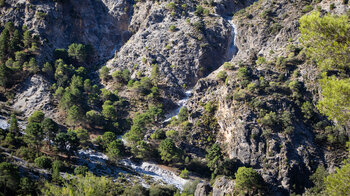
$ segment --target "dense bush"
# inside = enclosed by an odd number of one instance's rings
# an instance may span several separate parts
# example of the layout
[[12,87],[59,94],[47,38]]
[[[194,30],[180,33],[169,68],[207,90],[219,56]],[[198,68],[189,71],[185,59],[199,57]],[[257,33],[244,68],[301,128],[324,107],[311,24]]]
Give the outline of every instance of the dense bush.
[[77,175],[81,175],[85,176],[89,170],[87,166],[77,166],[74,170],[74,174]]
[[244,194],[248,193],[248,195],[255,195],[259,189],[261,189],[264,183],[262,178],[259,173],[252,169],[253,168],[240,167],[237,171],[235,175],[235,181],[236,185],[235,188],[239,193],[244,193]]
[[35,161],[34,160],[36,166],[42,168],[46,169],[51,168],[52,161],[51,160],[51,159],[45,156],[43,156],[36,158]]

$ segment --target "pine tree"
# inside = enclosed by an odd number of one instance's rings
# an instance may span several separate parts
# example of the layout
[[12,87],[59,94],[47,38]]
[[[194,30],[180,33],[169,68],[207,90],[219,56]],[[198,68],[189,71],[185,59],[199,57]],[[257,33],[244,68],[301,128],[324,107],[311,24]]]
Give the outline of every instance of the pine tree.
[[26,30],[23,35],[23,41],[24,47],[28,49],[29,48],[32,46],[32,37],[31,33],[27,30]]
[[0,64],[0,86],[5,88],[7,86],[8,82],[8,78],[9,70],[6,66],[7,65],[2,64],[1,66]]
[[43,67],[42,70],[48,77],[53,77],[54,73],[54,70],[52,65],[48,62],[46,62]]
[[10,41],[9,48],[11,56],[14,56],[14,53],[20,49],[21,39],[20,34],[18,30],[15,30],[12,37]]
[[10,35],[8,29],[5,28],[2,32],[0,36],[0,58],[3,63],[6,59],[8,53],[9,45]]
[[18,122],[15,114],[12,114],[11,117],[9,131],[16,135],[18,134],[20,130],[19,129]]
[[39,72],[40,70],[40,69],[36,62],[35,58],[31,58],[29,62],[29,65],[28,65],[31,72],[35,74]]
[[41,143],[44,137],[42,128],[40,124],[39,123],[31,122],[27,125],[25,132],[26,133],[25,137],[25,140],[27,144],[35,149],[38,154],[40,149]]
[[50,141],[54,140],[55,137],[58,132],[59,128],[57,123],[50,118],[45,118],[41,123],[41,124],[43,131],[43,132],[48,139]]

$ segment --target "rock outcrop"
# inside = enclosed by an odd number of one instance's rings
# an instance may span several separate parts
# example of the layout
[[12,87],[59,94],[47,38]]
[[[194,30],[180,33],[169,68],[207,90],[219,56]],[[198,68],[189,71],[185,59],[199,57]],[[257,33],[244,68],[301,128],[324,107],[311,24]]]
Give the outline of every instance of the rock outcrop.
[[111,68],[111,73],[118,69],[128,68],[133,74],[135,78],[137,73],[147,76],[151,76],[152,65],[157,64],[160,71],[160,80],[159,85],[180,88],[184,86],[193,86],[198,79],[203,77],[220,66],[224,62],[225,56],[229,46],[233,29],[227,21],[220,16],[210,12],[209,16],[201,17],[194,15],[190,2],[188,8],[184,9],[177,8],[171,9],[167,7],[169,2],[155,4],[149,1],[136,4],[133,17],[131,18],[130,29],[135,33],[130,39],[117,53],[114,59],[110,60],[106,65]]
[[9,21],[13,22],[17,27],[26,26],[32,32],[38,35],[43,45],[41,52],[41,61],[48,60],[52,55],[54,49],[59,48],[65,48],[72,43],[80,43],[92,45],[96,51],[98,60],[105,60],[113,56],[115,50],[119,48],[128,38],[128,32],[129,18],[132,11],[131,4],[125,0],[89,0],[82,2],[78,0],[60,1],[55,2],[51,1],[31,0],[7,0],[5,6],[1,10],[0,20],[3,24]]
[[198,184],[195,191],[194,196],[208,196],[212,190],[212,189],[209,183],[207,182],[202,182]]
[[50,83],[46,79],[39,75],[34,75],[24,81],[22,87],[16,92],[13,106],[12,106],[14,110],[20,112],[26,117],[30,116],[34,111],[40,110],[44,112],[48,117],[53,117],[55,109],[52,105],[51,102],[50,87]]

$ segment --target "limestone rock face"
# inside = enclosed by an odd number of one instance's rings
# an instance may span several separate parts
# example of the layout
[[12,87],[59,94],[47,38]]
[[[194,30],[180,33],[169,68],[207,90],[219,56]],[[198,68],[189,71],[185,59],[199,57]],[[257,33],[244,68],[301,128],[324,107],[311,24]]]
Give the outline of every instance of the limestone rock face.
[[48,116],[52,116],[55,108],[51,104],[50,87],[50,83],[46,79],[39,75],[35,75],[25,80],[22,87],[18,91],[15,96],[14,104],[12,105],[13,109],[22,113],[27,117],[31,115],[34,111],[41,110]]
[[202,182],[198,184],[195,191],[194,196],[208,196],[210,193],[212,189],[209,183],[207,182]]
[[213,196],[218,196],[233,195],[234,191],[234,187],[235,185],[234,181],[229,179],[226,177],[219,177],[215,182],[213,186]]
[[83,2],[79,0],[72,0],[61,2],[34,0],[6,0],[7,5],[1,9],[0,21],[4,23],[11,21],[17,26],[26,26],[29,30],[38,35],[44,46],[41,51],[42,60],[51,56],[54,49],[59,48],[65,48],[73,42],[88,44],[92,45],[96,51],[98,60],[108,59],[113,55],[115,50],[119,47],[129,38],[122,35],[127,34],[128,30],[129,19],[131,11],[130,3],[125,0],[102,0],[104,1],[88,0]]
[[155,4],[148,1],[137,4],[130,25],[130,30],[134,33],[128,41],[117,53],[114,59],[110,60],[106,65],[111,68],[111,74],[114,70],[127,68],[132,71],[134,78],[138,72],[146,76],[150,76],[153,64],[157,64],[160,71],[160,85],[164,85],[176,88],[180,88],[184,85],[189,86],[193,86],[198,79],[203,77],[220,66],[224,62],[233,30],[229,23],[219,15],[212,14],[210,17],[201,18],[192,14],[194,12],[187,12],[184,16],[179,11],[174,14],[166,8],[168,2]]

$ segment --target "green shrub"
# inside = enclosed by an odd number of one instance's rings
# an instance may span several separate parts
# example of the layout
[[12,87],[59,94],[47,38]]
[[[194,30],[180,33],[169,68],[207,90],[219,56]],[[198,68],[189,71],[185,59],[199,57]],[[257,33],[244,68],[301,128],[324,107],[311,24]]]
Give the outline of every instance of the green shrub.
[[220,71],[217,75],[217,78],[220,80],[225,81],[228,76],[226,72],[227,71],[222,71],[224,70]]
[[181,171],[180,176],[180,177],[184,179],[188,179],[189,177],[189,172],[185,167],[185,169]]
[[169,2],[166,6],[167,9],[170,10],[175,10],[176,8],[176,4],[173,2]]
[[168,185],[167,186],[161,185],[150,186],[149,196],[173,196],[177,190],[174,186]]
[[177,28],[176,27],[175,25],[171,25],[169,28],[169,31],[174,32],[175,32]]
[[178,120],[179,122],[183,122],[187,120],[188,118],[188,111],[187,107],[184,106],[183,108],[182,106],[178,114]]
[[193,13],[197,16],[202,16],[203,12],[204,12],[204,8],[200,5],[197,5],[196,8],[195,12]]
[[311,119],[313,115],[314,111],[313,113],[313,106],[310,102],[306,101],[308,102],[304,102],[301,108],[302,112],[303,113],[305,118],[307,119]]
[[235,189],[240,192],[248,192],[254,194],[252,195],[256,195],[256,191],[258,191],[264,185],[263,180],[259,173],[252,169],[253,168],[240,167],[237,171],[235,175],[235,182],[236,184]]
[[226,62],[223,64],[225,70],[233,70],[234,69],[234,65],[232,63]]
[[158,129],[156,130],[151,134],[151,138],[157,140],[161,139],[165,139],[166,137],[165,133],[162,129]]
[[51,163],[52,163],[51,159],[45,156],[43,156],[36,158],[34,161],[34,162],[37,167],[46,169],[51,168]]
[[266,63],[267,62],[265,57],[262,57],[260,55],[256,61],[256,64],[261,65]]
[[86,174],[89,170],[87,166],[77,166],[74,170],[74,174],[77,175],[81,175],[85,176]]
[[173,138],[174,139],[178,136],[178,132],[174,130],[170,130],[165,133],[168,138]]
[[330,10],[331,10],[335,9],[335,5],[336,4],[332,3],[330,5]]
[[272,127],[278,124],[278,119],[276,113],[271,111],[270,113],[266,114],[263,118],[259,119],[260,123],[261,123],[266,126]]

